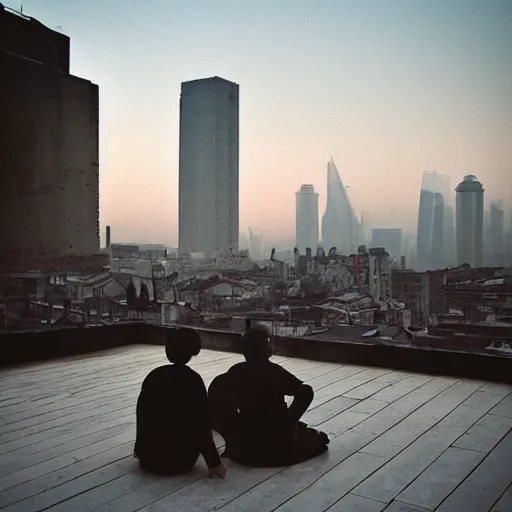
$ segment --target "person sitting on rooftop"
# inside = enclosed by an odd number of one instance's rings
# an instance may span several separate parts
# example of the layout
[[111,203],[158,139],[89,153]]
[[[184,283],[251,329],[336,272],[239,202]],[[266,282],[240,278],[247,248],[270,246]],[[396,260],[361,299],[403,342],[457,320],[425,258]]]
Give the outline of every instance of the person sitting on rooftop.
[[[300,419],[312,402],[314,394],[313,389],[281,366],[270,361],[271,349],[269,332],[264,326],[253,325],[242,336],[244,362],[236,364],[226,373],[215,378],[210,385],[208,392],[212,422],[212,428],[220,433],[226,441],[226,449],[223,455],[243,464],[264,467],[288,466],[314,457],[326,451],[329,440],[326,434],[306,426]],[[288,407],[285,401],[285,396],[294,396],[292,404]]]
[[134,455],[139,461],[141,468],[157,474],[173,474],[186,472],[192,469],[200,454],[204,457],[210,476],[225,477],[225,470],[214,442],[210,422],[206,387],[200,375],[186,365],[191,358],[199,353],[201,348],[201,340],[199,334],[194,330],[186,328],[167,329],[165,350],[168,359],[172,364],[161,366],[151,371],[143,381],[136,408],[136,438]]

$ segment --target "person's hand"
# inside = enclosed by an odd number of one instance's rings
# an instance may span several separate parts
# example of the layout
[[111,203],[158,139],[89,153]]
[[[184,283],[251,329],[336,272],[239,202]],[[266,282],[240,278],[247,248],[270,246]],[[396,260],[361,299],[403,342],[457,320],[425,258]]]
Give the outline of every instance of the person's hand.
[[226,474],[226,469],[222,462],[220,464],[211,468],[209,468],[209,477],[211,478],[215,477],[220,479],[224,479]]

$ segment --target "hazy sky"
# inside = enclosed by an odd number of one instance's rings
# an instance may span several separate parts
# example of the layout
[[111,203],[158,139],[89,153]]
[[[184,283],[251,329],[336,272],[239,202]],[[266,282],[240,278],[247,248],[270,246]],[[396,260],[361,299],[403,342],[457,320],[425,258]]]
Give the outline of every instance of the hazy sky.
[[[415,231],[422,171],[435,165],[438,171],[452,175],[453,185],[466,173],[476,174],[484,183],[487,198],[512,198],[512,0],[154,0],[145,2],[130,0],[23,0],[24,12],[71,37],[71,71],[100,85],[100,190],[101,226],[112,225],[113,241],[177,242],[179,92],[181,81],[217,75],[240,84],[240,227],[245,232],[250,225],[262,228],[266,241],[294,237],[295,193],[302,183],[312,183],[320,194],[320,218],[325,206],[326,162],[332,154],[357,211],[369,212],[375,227],[401,227]],[[20,0],[3,2],[10,7],[19,8]]]

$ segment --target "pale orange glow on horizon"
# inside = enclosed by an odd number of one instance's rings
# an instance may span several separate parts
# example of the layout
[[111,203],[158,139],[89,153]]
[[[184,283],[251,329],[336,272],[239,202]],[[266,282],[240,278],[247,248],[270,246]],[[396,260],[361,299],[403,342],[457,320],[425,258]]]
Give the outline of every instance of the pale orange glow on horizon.
[[412,233],[416,230],[420,184],[423,171],[434,167],[452,178],[452,187],[466,174],[476,174],[485,186],[486,201],[501,198],[512,211],[512,112],[512,3],[457,0],[430,2],[399,0],[395,2],[348,0],[341,1],[271,0],[240,4],[234,0],[172,2],[154,0],[149,10],[137,3],[114,0],[87,3],[51,0],[26,5],[27,14],[54,28],[60,25],[71,40],[73,73],[97,83],[100,89],[100,217],[102,240],[106,223],[112,227],[112,241],[177,243],[179,93],[181,81],[217,75],[240,84],[240,230],[246,233],[250,225],[263,229],[265,245],[295,238],[295,193],[303,183],[313,184],[319,193],[320,219],[325,207],[326,163],[332,154],[357,213],[367,212],[374,227],[400,227]]

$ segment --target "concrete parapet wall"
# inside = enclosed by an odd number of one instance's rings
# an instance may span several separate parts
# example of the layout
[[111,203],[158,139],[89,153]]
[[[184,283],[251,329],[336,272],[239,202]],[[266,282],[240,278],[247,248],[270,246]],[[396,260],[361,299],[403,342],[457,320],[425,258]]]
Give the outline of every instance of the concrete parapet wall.
[[0,367],[4,367],[24,363],[89,353],[129,345],[135,343],[143,343],[145,339],[143,331],[145,326],[136,323],[117,326],[107,326],[84,328],[55,328],[39,331],[6,333],[0,335]]
[[[387,346],[338,341],[325,341],[313,339],[276,337],[274,341],[274,353],[287,357],[294,357],[312,360],[388,368],[421,373],[444,375],[512,383],[512,358],[478,353],[457,352],[435,349]],[[19,363],[81,354],[138,343],[154,345],[164,345],[166,328],[147,324],[130,323],[120,325],[86,328],[56,328],[45,331],[22,333],[9,333],[0,335],[0,366],[8,366]],[[241,338],[240,333],[222,331],[210,329],[197,329],[201,336],[203,348],[228,352],[241,352]]]

